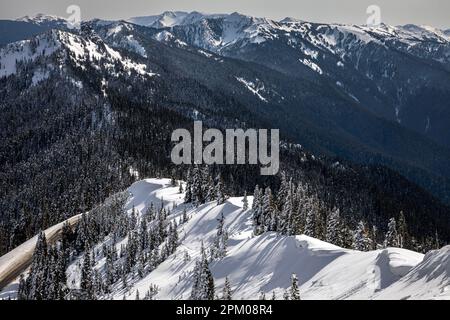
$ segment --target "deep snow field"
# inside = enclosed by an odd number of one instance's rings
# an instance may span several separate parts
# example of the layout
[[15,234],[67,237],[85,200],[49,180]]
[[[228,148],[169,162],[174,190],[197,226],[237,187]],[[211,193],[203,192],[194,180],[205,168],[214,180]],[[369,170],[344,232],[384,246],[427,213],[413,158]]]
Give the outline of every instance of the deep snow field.
[[[252,209],[243,211],[242,197],[229,198],[224,204],[217,206],[215,201],[196,207],[183,204],[184,195],[178,192],[178,187],[170,187],[170,179],[146,179],[135,183],[128,189],[130,196],[125,208],[130,212],[134,208],[139,214],[143,214],[152,202],[156,207],[162,205],[172,211],[168,219],[180,219],[185,208],[190,221],[178,227],[180,244],[175,252],[148,275],[130,283],[128,293],[118,287],[111,296],[105,297],[111,299],[136,299],[136,289],[143,295],[151,285],[160,288],[154,299],[189,299],[192,285],[191,272],[200,253],[201,243],[207,249],[212,246],[216,232],[217,220],[223,213],[229,238],[226,258],[212,262],[210,266],[214,279],[217,293],[221,293],[226,276],[230,280],[234,299],[258,299],[263,291],[269,300],[275,291],[276,299],[283,299],[283,292],[290,287],[292,274],[296,274],[299,280],[301,299],[450,299],[450,246],[430,252],[425,255],[399,248],[390,248],[367,252],[362,252],[341,248],[319,240],[302,235],[298,236],[282,236],[275,233],[266,233],[259,236],[252,236]],[[0,274],[28,256],[33,249],[37,238],[33,238],[6,255],[0,258]],[[78,258],[68,268],[68,287],[75,288],[79,287],[82,258]],[[17,279],[0,292],[0,298],[14,297],[17,284]],[[104,267],[105,257],[96,262],[95,268],[100,269]],[[62,223],[47,230],[47,235],[62,227]],[[252,204],[252,197],[248,197],[250,209]],[[125,238],[118,246],[127,241]],[[191,259],[186,259],[186,252]]]

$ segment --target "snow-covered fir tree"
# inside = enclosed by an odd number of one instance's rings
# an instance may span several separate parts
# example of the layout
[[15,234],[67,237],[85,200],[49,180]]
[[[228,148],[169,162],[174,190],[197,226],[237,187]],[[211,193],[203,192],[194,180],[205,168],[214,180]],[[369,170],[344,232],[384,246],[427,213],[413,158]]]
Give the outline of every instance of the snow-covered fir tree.
[[226,199],[223,182],[223,181],[220,174],[216,179],[217,181],[215,189],[215,190],[217,202],[218,205],[220,205],[224,203]]
[[292,274],[291,279],[290,296],[290,300],[300,300],[300,293],[299,288],[298,279],[296,274]]
[[190,203],[193,201],[192,188],[192,176],[190,168],[187,173],[186,181],[185,194],[185,199],[184,199],[186,203]]
[[196,263],[193,272],[193,284],[191,294],[191,300],[214,300],[215,294],[214,280],[212,276],[211,272],[209,268],[209,262],[202,242],[201,251],[201,255],[199,259]]
[[354,250],[365,251],[369,251],[371,247],[371,242],[364,224],[362,221],[360,221],[354,233],[353,244],[353,248]]
[[384,243],[384,247],[397,247],[399,246],[399,242],[397,230],[397,226],[395,218],[391,218],[388,224],[388,229],[386,233]]
[[334,208],[329,215],[327,220],[326,233],[326,241],[335,245],[340,246],[342,245],[341,226],[340,219],[340,211],[338,208]]
[[274,216],[273,197],[272,192],[270,187],[267,187],[264,192],[264,195],[262,199],[261,210],[261,220],[263,224],[263,228],[264,232],[270,231],[274,231],[272,228],[274,221]]
[[248,208],[248,204],[247,191],[245,191],[244,196],[242,201],[243,203],[243,209],[245,212]]
[[285,198],[282,205],[282,209],[279,222],[279,225],[277,229],[283,234],[289,235],[293,235],[294,233],[293,218],[293,197],[291,183],[290,184],[285,192],[283,193]]
[[228,277],[226,277],[225,280],[222,296],[222,300],[232,300],[232,291],[230,282]]
[[305,221],[304,234],[311,237],[316,237],[316,203],[313,202],[312,199],[307,199],[309,200],[305,203],[306,209],[306,217]]
[[81,275],[80,288],[89,300],[90,299],[94,299],[93,273],[92,265],[91,260],[91,252],[88,246],[87,249],[84,255],[83,263],[81,271]]
[[402,210],[399,215],[397,231],[398,235],[398,245],[400,248],[409,247],[409,239],[408,228],[405,216]]
[[218,224],[216,228],[216,234],[213,247],[212,250],[212,259],[221,259],[225,257],[227,253],[227,249],[228,233],[224,225],[225,221],[225,219],[222,211],[220,218],[218,220]]

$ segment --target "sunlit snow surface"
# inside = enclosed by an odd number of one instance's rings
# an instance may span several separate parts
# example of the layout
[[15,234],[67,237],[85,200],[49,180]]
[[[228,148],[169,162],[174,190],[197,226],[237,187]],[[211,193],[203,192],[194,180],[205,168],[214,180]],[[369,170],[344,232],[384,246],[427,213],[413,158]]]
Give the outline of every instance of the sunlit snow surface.
[[[135,299],[137,289],[143,296],[152,284],[161,289],[155,299],[188,299],[191,291],[192,281],[191,274],[195,261],[199,257],[201,244],[208,248],[212,245],[216,231],[217,220],[223,212],[225,219],[225,224],[229,234],[227,256],[223,259],[212,262],[211,267],[215,282],[217,292],[221,292],[226,276],[231,281],[234,299],[257,299],[262,291],[270,297],[274,291],[278,299],[282,299],[283,292],[290,286],[290,277],[292,273],[297,274],[301,285],[300,290],[302,299],[450,299],[450,246],[424,255],[403,249],[393,248],[368,252],[361,252],[342,248],[304,235],[288,237],[269,232],[255,237],[252,233],[252,212],[243,210],[242,198],[230,198],[224,204],[217,206],[215,202],[205,204],[197,208],[182,203],[184,195],[178,193],[178,187],[169,187],[170,179],[147,179],[135,183],[129,189],[130,196],[126,208],[130,213],[133,208],[141,215],[152,202],[157,207],[161,205],[172,210],[171,219],[180,219],[184,208],[190,218],[188,222],[178,227],[180,244],[175,253],[144,278],[130,283],[131,287],[126,293],[119,284],[110,298],[117,299]],[[68,285],[78,287],[79,280],[81,260],[73,262],[68,271]],[[21,246],[15,250],[13,259],[19,259],[24,250]],[[96,269],[101,269],[104,264],[104,258],[96,263]],[[0,271],[4,266],[6,257],[0,257]],[[185,252],[192,258],[188,261],[184,260]],[[22,246],[29,249],[30,241]],[[249,197],[249,208],[252,204],[252,197]],[[12,286],[8,289],[13,291],[17,286]]]

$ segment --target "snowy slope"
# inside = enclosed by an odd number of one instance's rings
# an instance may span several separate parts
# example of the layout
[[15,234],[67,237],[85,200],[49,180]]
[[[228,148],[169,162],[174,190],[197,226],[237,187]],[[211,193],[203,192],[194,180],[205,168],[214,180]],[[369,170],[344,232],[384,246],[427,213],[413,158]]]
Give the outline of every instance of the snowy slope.
[[[57,30],[51,30],[32,39],[12,43],[0,49],[0,78],[12,75],[17,73],[17,68],[19,63],[30,63],[40,59],[42,60],[57,53],[63,52],[62,59],[69,59],[77,66],[84,70],[87,66],[92,67],[98,70],[102,68],[110,70],[113,75],[117,76],[121,73],[130,74],[133,72],[141,76],[154,76],[155,74],[149,71],[146,65],[122,55],[121,53],[113,49],[97,38],[91,37],[84,37],[68,32]],[[46,62],[41,64],[47,69],[57,69],[62,67],[54,65],[54,61]],[[121,65],[120,71],[117,71],[116,65]],[[133,41],[132,45],[137,45]],[[134,41],[131,37],[129,40]]]
[[[180,243],[175,252],[144,278],[135,277],[131,279],[127,292],[120,285],[114,288],[112,295],[103,298],[122,299],[135,299],[137,290],[142,295],[152,286],[157,286],[160,290],[155,299],[189,299],[192,285],[191,272],[200,253],[202,242],[206,250],[212,246],[216,232],[217,220],[223,212],[226,227],[229,237],[226,257],[212,262],[210,267],[214,277],[216,292],[220,295],[226,276],[230,281],[233,292],[233,299],[257,299],[263,291],[270,298],[274,291],[277,298],[282,299],[283,293],[290,285],[290,275],[296,273],[299,279],[302,299],[450,299],[450,246],[424,255],[403,249],[391,248],[368,252],[361,252],[342,248],[304,235],[287,237],[271,233],[253,236],[252,229],[252,210],[243,210],[242,197],[230,198],[222,205],[217,206],[215,202],[205,204],[197,208],[183,204],[183,194],[179,194],[177,187],[170,187],[170,179],[147,179],[135,183],[128,189],[130,196],[126,206],[128,213],[134,209],[141,216],[152,203],[155,207],[161,204],[172,212],[168,219],[179,219],[186,208],[189,221],[179,225],[178,231]],[[81,257],[70,265],[67,272],[69,288],[76,289],[80,284]],[[4,257],[0,258],[0,267],[4,269],[6,260],[10,257],[20,257],[23,251],[30,246],[26,243]],[[100,271],[104,268],[105,257],[96,262],[95,268]],[[120,247],[127,239],[116,244]],[[253,200],[249,197],[250,207]],[[102,248],[100,243],[96,249]]]
[[[133,285],[128,297],[134,299],[136,290],[142,293],[146,291],[150,284],[157,285],[160,289],[157,299],[185,299],[189,297],[191,288],[191,280],[189,272],[194,268],[195,260],[199,256],[201,243],[207,248],[212,245],[218,218],[223,213],[225,217],[225,223],[229,234],[228,254],[223,260],[212,262],[211,269],[219,291],[225,280],[225,276],[229,278],[235,292],[234,299],[242,299],[257,298],[262,290],[270,296],[274,290],[279,299],[290,284],[290,275],[296,272],[302,285],[301,290],[304,299],[350,299],[370,298],[380,289],[384,289],[404,275],[414,266],[422,260],[423,255],[401,249],[388,249],[364,253],[340,248],[322,241],[304,236],[291,237],[279,236],[274,233],[267,233],[256,237],[252,236],[251,211],[242,211],[242,198],[232,198],[219,207],[214,203],[206,204],[188,212],[192,219],[179,230],[182,243],[178,248],[177,252],[146,277]],[[168,188],[159,195],[165,199],[177,199],[177,188]],[[140,194],[139,201],[132,203],[143,210],[145,200]],[[122,300],[124,292],[119,290],[114,298]],[[191,261],[185,261],[184,256],[185,251],[191,256]],[[139,189],[153,187],[139,183]]]
[[431,298],[436,299],[445,299],[450,300],[450,246],[446,246],[440,250],[430,252],[426,254],[423,260],[418,264],[404,277],[385,290],[375,296],[376,299],[427,299]]
[[128,19],[129,22],[144,26],[151,27],[170,27],[181,24],[186,17],[188,16],[188,12],[181,12],[177,11],[175,12],[167,11],[159,15],[149,16],[135,17]]

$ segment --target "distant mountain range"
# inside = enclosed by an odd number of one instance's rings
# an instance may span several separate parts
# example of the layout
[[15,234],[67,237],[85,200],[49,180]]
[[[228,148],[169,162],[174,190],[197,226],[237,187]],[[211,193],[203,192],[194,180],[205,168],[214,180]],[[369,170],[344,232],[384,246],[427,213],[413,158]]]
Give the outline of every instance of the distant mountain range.
[[[450,203],[450,42],[447,32],[432,28],[408,25],[400,27],[381,25],[377,27],[309,23],[290,18],[277,21],[238,14],[208,15],[199,13],[167,12],[157,16],[131,18],[127,21],[108,21],[96,19],[82,23],[81,30],[67,29],[64,19],[42,15],[1,22],[0,43],[0,121],[1,132],[0,166],[4,183],[0,197],[0,227],[14,234],[0,240],[0,252],[8,250],[27,239],[43,226],[47,227],[103,201],[107,195],[125,189],[134,179],[134,172],[140,172],[140,177],[184,175],[169,162],[172,129],[191,126],[193,120],[203,120],[206,126],[221,128],[243,127],[280,128],[283,143],[291,143],[310,155],[308,160],[294,152],[282,155],[282,163],[297,175],[314,182],[333,206],[335,193],[342,196],[342,207],[357,203],[357,209],[348,210],[348,214],[373,219],[375,225],[383,225],[390,216],[408,208],[407,218],[414,221],[415,234],[430,238],[437,231],[448,235],[450,216],[446,205]],[[226,177],[240,195],[261,181],[252,174],[231,168]],[[335,163],[350,163],[342,173],[336,173]],[[357,193],[352,202],[340,193]]]
[[[154,40],[190,53],[194,60],[188,62],[164,59],[173,67],[213,90],[219,87],[231,95],[239,94],[236,98],[249,109],[285,131],[286,135],[316,153],[347,158],[360,163],[380,163],[390,166],[444,199],[449,200],[450,156],[450,43],[449,32],[430,27],[410,25],[395,27],[382,24],[378,27],[309,23],[290,18],[277,21],[238,14],[204,14],[197,12],[165,12],[160,15],[130,18],[128,22],[95,20],[82,23],[84,28],[90,28],[105,44],[136,53],[143,64],[150,65],[160,59]],[[52,16],[39,15],[0,23],[0,28],[9,32],[1,32],[0,43],[16,41],[53,29],[65,30],[65,20]],[[11,50],[10,46],[2,50],[2,66],[0,73],[5,74],[5,53]],[[239,60],[224,60],[223,56]]]

